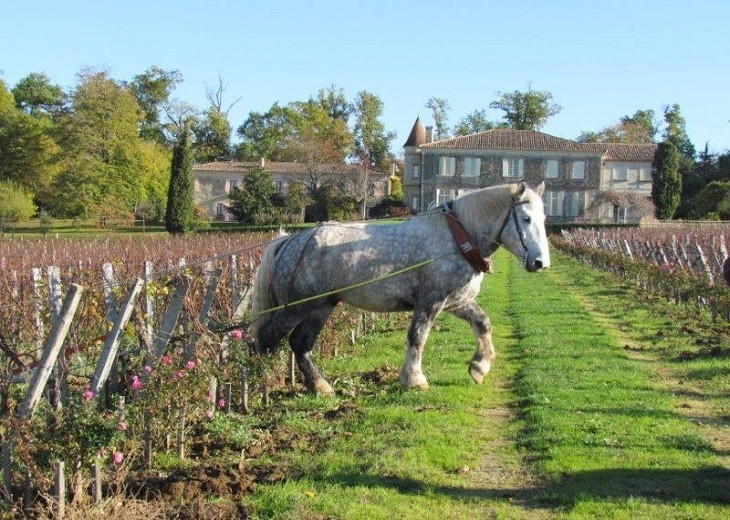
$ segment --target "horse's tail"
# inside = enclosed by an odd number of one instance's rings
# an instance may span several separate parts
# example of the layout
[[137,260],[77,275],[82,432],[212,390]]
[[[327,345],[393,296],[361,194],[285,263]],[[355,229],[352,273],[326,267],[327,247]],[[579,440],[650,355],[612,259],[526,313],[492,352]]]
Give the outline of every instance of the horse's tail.
[[[280,239],[267,246],[263,253],[261,261],[255,273],[251,299],[251,320],[248,332],[248,337],[252,339],[258,347],[258,330],[262,323],[266,321],[268,317],[265,311],[272,308],[276,305],[276,301],[271,289],[271,284],[275,269],[275,260],[277,254],[286,241]],[[289,236],[286,232],[280,231],[280,237]]]

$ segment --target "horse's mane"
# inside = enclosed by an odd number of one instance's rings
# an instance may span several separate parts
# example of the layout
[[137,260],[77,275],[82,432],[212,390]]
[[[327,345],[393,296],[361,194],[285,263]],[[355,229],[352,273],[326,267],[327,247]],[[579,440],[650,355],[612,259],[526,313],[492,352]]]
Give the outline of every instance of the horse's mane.
[[519,193],[519,184],[505,184],[486,188],[465,194],[454,201],[458,209],[455,208],[460,219],[466,222],[479,222],[483,223],[497,220],[506,212],[512,202],[513,198]]

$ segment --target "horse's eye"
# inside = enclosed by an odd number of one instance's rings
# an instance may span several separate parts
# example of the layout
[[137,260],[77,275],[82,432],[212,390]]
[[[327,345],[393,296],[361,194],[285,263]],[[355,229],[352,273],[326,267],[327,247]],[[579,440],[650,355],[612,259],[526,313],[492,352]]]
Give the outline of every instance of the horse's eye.
[[531,217],[529,216],[525,216],[524,215],[523,220],[526,223],[530,223],[531,221]]

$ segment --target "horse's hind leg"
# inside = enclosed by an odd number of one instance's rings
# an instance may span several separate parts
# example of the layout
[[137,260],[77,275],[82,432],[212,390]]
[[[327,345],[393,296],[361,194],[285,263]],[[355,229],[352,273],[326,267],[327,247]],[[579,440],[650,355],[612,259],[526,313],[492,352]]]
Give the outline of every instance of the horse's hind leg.
[[316,338],[332,313],[333,307],[329,304],[325,307],[321,307],[313,312],[298,325],[289,336],[289,342],[294,353],[298,366],[304,377],[306,385],[309,391],[326,395],[333,395],[333,390],[313,362],[311,354]]
[[469,372],[472,378],[477,384],[481,384],[485,376],[489,371],[496,356],[495,350],[491,338],[491,323],[486,313],[473,300],[456,308],[448,310],[453,314],[469,322],[477,340],[477,347],[474,355],[469,364]]

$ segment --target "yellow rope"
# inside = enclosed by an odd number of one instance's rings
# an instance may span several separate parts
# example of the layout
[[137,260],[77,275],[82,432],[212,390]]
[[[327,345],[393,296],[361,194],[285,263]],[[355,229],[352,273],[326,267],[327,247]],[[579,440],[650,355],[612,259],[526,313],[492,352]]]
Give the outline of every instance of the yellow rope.
[[286,308],[329,296],[381,281],[386,279],[403,273],[412,270],[422,267],[434,262],[437,258],[432,258],[395,271],[394,271],[378,277],[338,289],[308,297],[261,311],[252,318],[255,319],[264,314],[274,312]]

